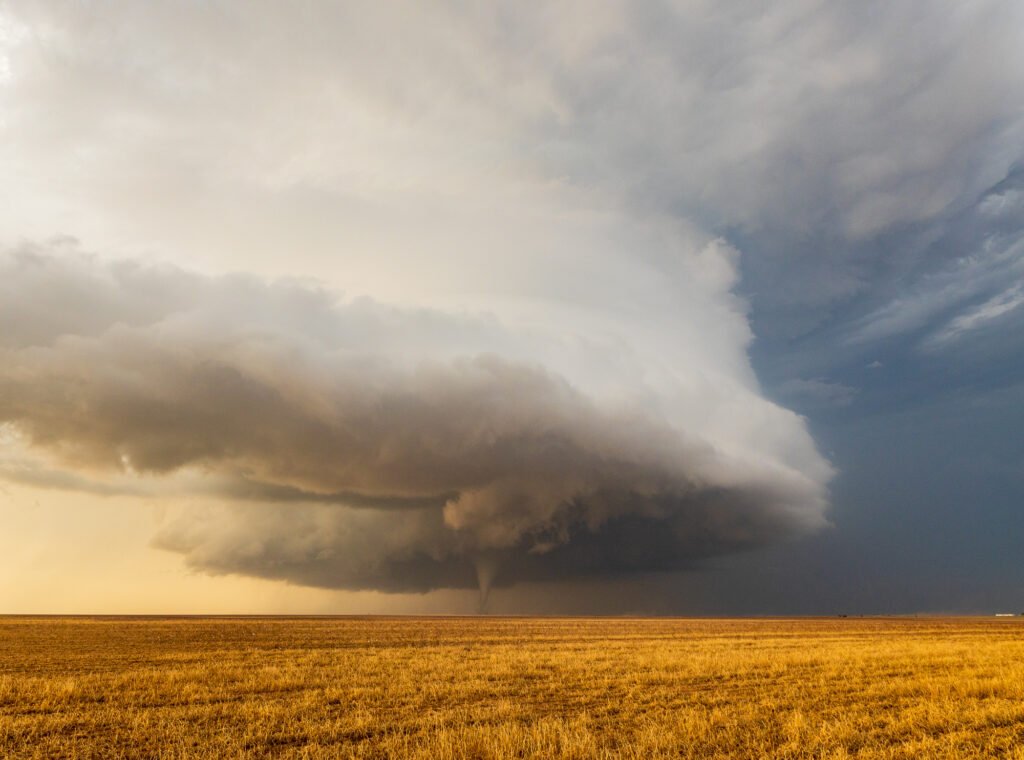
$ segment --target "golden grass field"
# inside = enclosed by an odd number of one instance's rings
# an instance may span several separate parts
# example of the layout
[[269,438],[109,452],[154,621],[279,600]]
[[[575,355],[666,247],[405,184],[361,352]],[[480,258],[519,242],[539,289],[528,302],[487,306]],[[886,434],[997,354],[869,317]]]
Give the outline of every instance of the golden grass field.
[[1024,758],[1024,619],[875,618],[737,620],[554,618],[0,618],[0,758],[668,758]]

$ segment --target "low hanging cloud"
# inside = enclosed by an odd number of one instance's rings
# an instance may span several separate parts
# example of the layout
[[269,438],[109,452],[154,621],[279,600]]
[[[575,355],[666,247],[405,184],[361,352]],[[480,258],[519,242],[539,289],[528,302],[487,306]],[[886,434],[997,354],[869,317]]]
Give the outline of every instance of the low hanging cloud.
[[[293,282],[267,283],[246,276],[208,277],[140,263],[105,262],[77,253],[21,249],[0,259],[2,310],[11,327],[0,347],[0,422],[31,457],[46,459],[46,468],[4,464],[7,478],[51,487],[109,492],[121,481],[171,501],[187,493],[204,497],[206,508],[184,509],[155,536],[155,545],[183,554],[190,565],[213,573],[240,573],[333,588],[412,591],[550,579],[685,567],[702,558],[754,547],[823,526],[829,466],[815,451],[800,418],[762,399],[750,385],[716,377],[717,398],[699,391],[700,366],[669,384],[638,381],[636,372],[588,382],[592,365],[611,348],[506,325],[490,315],[395,308]],[[59,290],[65,299],[63,314],[89,317],[53,319],[40,299]]]

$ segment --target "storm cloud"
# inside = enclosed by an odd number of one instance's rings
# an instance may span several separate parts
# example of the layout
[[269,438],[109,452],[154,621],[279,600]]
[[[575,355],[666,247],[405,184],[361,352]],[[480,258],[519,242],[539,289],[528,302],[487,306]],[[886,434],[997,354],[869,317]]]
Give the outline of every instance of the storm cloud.
[[[907,434],[917,406],[947,404],[984,464],[963,483],[1000,483],[989,502],[1016,505],[1020,468],[1012,435],[986,442],[966,412],[976,396],[994,424],[1017,423],[1024,318],[1024,4],[1010,0],[703,2],[660,0],[483,4],[446,0],[327,3],[17,0],[0,4],[0,469],[19,501],[36,489],[54,489],[56,509],[77,509],[76,493],[157,504],[167,515],[153,541],[203,572],[244,574],[330,588],[412,591],[693,567],[712,557],[773,544],[776,548],[732,559],[734,612],[771,592],[784,610],[793,589],[824,578],[840,546],[854,567],[884,542],[902,557],[943,502],[950,537],[978,524],[931,470],[952,478],[959,453],[920,454],[921,469],[895,473],[934,437]],[[771,553],[792,563],[785,580],[757,585]],[[843,447],[864,425],[863,455]],[[929,571],[949,554],[938,547],[923,566]]]
[[[492,317],[395,309],[364,299],[352,301],[297,283],[268,284],[243,276],[212,278],[125,262],[102,263],[81,254],[50,255],[25,249],[4,257],[5,311],[18,328],[7,335],[0,365],[0,420],[18,433],[28,451],[45,454],[65,476],[51,485],[103,493],[104,478],[162,485],[166,496],[186,489],[233,505],[186,511],[161,529],[156,545],[183,553],[194,566],[216,572],[237,572],[330,587],[400,591],[477,585],[476,567],[495,567],[500,582],[684,567],[703,557],[757,546],[823,526],[829,467],[815,452],[799,419],[736,385],[727,399],[778,426],[772,436],[800,454],[744,439],[758,425],[740,420],[726,436],[712,433],[706,408],[687,426],[684,403],[671,423],[654,387],[620,387],[616,393],[591,393],[536,359],[558,335],[518,334]],[[62,291],[68,315],[80,308],[92,318],[56,322],[41,316],[38,297]],[[7,468],[11,478],[45,484],[38,470]],[[163,295],[158,299],[138,299],[148,286]]]

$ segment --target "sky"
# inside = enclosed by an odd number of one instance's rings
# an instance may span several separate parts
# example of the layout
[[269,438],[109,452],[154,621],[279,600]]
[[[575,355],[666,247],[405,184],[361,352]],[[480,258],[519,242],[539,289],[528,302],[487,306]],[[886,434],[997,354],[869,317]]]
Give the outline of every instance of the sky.
[[1024,58],[1024,6],[1016,2],[727,2],[381,3],[0,0],[0,577],[0,613],[570,613],[725,615],[1024,612]]

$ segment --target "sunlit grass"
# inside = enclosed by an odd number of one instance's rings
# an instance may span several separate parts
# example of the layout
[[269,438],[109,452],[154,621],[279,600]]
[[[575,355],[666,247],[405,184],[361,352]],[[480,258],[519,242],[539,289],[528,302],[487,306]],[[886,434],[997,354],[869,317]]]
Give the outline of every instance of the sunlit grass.
[[163,619],[0,618],[0,758],[169,758],[388,758],[708,758],[913,758],[1024,757],[1024,621],[979,619],[706,620],[505,618]]

